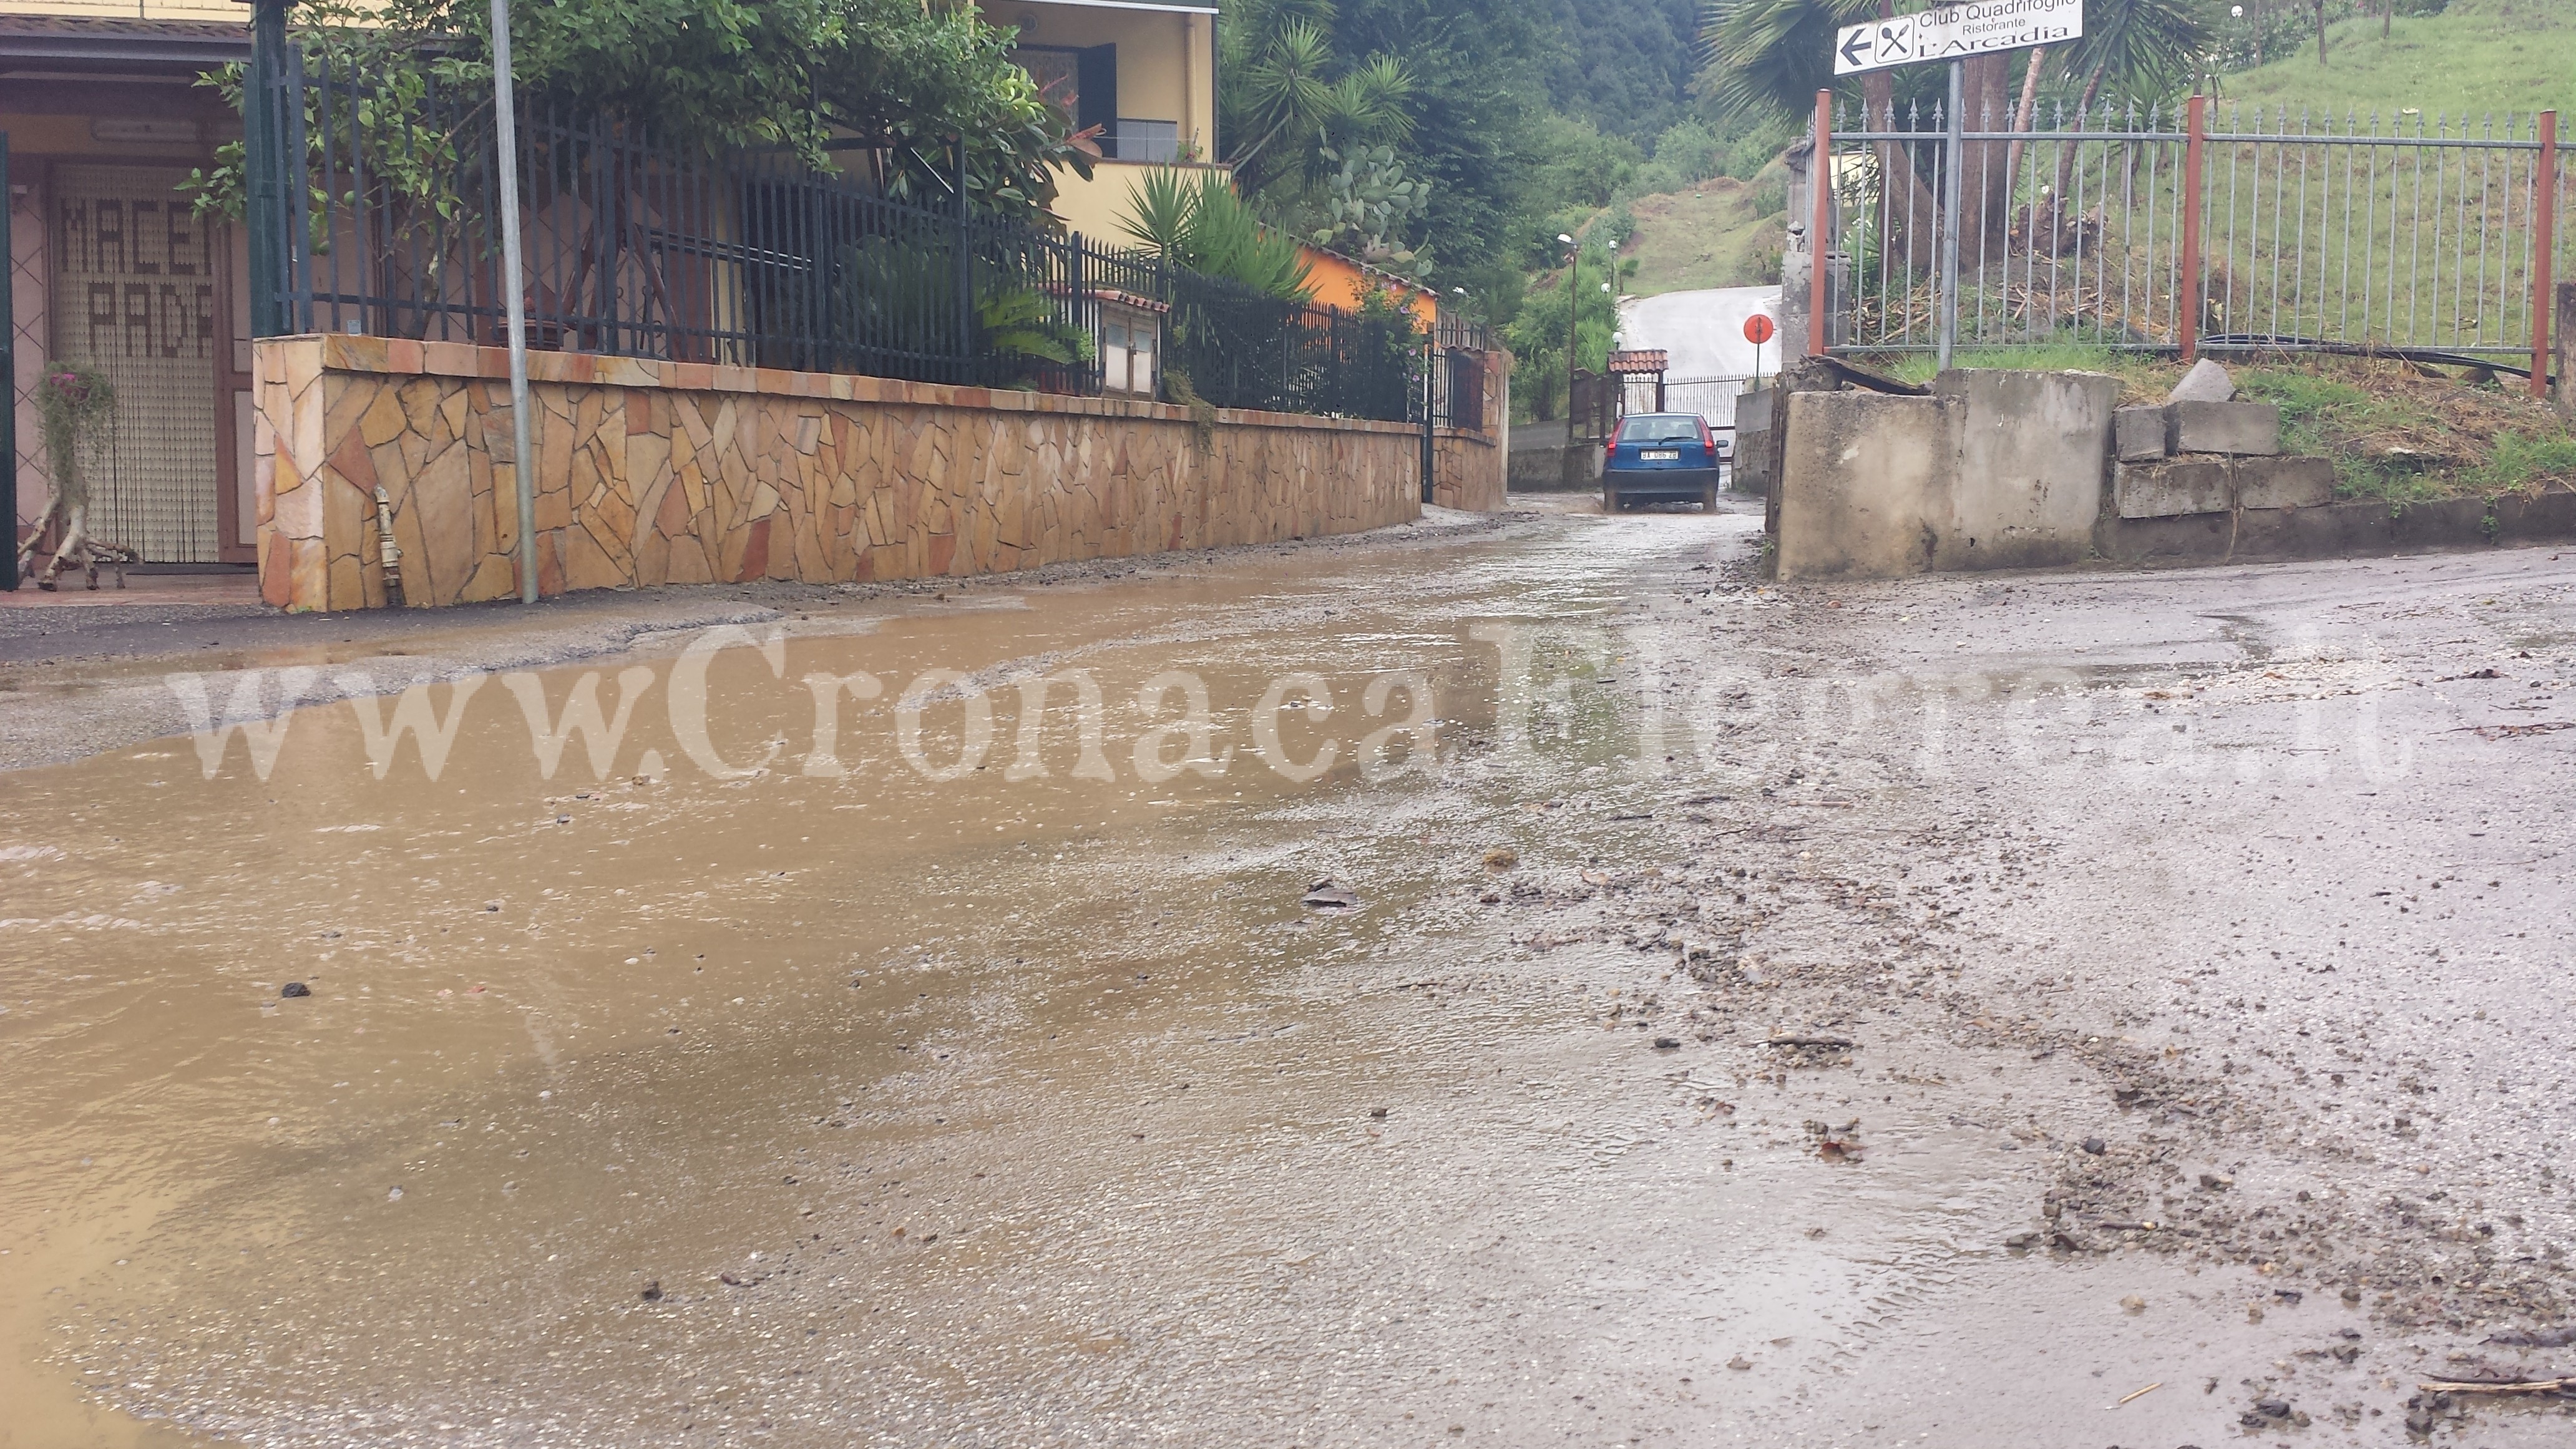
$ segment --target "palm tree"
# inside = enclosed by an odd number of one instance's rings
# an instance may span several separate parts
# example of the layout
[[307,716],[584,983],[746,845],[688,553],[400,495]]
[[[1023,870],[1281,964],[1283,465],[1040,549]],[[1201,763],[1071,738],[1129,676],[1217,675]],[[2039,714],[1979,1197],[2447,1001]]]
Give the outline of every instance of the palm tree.
[[[1702,66],[1696,85],[1722,112],[1741,116],[1804,115],[1811,111],[1816,92],[1833,87],[1832,47],[1839,27],[1895,14],[1892,0],[1709,0],[1702,32]],[[1878,142],[1876,159],[1882,185],[1900,191],[1887,205],[1890,256],[1909,255],[1917,265],[1930,261],[1930,247],[1894,249],[1901,238],[1928,235],[1937,209],[1928,182],[1900,144]],[[1961,251],[1975,256],[2007,222],[2009,188],[2000,183],[1992,141],[1969,144],[1963,161]],[[1963,66],[1966,116],[1974,128],[1991,130],[2009,115],[2008,56],[1993,54],[1969,58]],[[1872,129],[1893,130],[1894,74],[1879,69],[1860,76],[1864,119]]]
[[1220,91],[1221,129],[1230,144],[1225,156],[1246,195],[1257,194],[1272,181],[1296,171],[1316,169],[1322,147],[1405,141],[1411,133],[1415,77],[1399,58],[1381,52],[1346,65],[1329,38],[1335,10],[1329,0],[1238,0],[1228,8],[1221,67],[1229,83]]
[[[2100,7],[2088,16],[2088,32],[2069,51],[2068,73],[2086,76],[2076,105],[2079,120],[2093,111],[2107,82],[2116,82],[2123,93],[2140,99],[2167,100],[2189,87],[2212,38],[2192,0],[2128,0],[2122,4]],[[2060,149],[2052,197],[2065,197],[2077,148],[2065,144]]]

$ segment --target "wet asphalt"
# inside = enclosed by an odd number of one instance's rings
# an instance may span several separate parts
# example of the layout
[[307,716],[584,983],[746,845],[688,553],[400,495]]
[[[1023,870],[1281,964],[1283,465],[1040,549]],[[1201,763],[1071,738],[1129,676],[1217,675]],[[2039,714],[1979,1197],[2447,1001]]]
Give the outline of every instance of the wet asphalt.
[[[1488,523],[914,590],[690,591],[428,621],[130,618],[82,639],[8,640],[0,707],[17,770],[0,780],[0,1107],[21,1127],[0,1188],[0,1443],[966,1443],[2561,1444],[2576,1404],[2419,1386],[2568,1375],[2569,750],[2576,749],[2576,565],[2539,550],[2189,572],[1956,577],[1783,590],[1759,581],[1757,519],[1543,509]],[[209,774],[164,674],[200,671],[211,700],[300,664],[321,679],[263,777],[237,739]],[[380,772],[354,695],[483,674],[435,780],[403,743]],[[524,700],[551,724],[586,674],[610,713],[638,668],[633,731],[597,770],[570,740],[544,773]],[[686,647],[724,624],[742,636],[710,669],[703,759],[678,708]],[[1097,768],[1073,712],[1029,732],[1030,679],[1076,706],[1075,669],[1104,690]],[[880,692],[846,692],[825,752],[811,676],[866,671]],[[1207,688],[1208,737],[1187,725],[1179,672]]]

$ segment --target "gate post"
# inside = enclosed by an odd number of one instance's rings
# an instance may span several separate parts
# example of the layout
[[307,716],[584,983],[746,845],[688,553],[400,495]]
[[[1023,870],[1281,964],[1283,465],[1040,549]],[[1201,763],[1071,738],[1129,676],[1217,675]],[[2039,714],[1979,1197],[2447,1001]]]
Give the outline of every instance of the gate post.
[[12,265],[9,175],[9,136],[0,130],[0,518],[9,524],[0,556],[0,592],[14,592],[20,583],[17,571],[19,540],[15,422],[16,413],[13,296],[11,286]]
[[2538,116],[2539,157],[2535,198],[2534,239],[2535,253],[2531,305],[2533,348],[2529,388],[2532,398],[2544,400],[2548,397],[2551,366],[2550,328],[2554,306],[2553,270],[2555,241],[2554,224],[2558,203],[2557,112],[2545,109]]
[[2182,288],[2175,302],[2179,310],[2178,339],[2183,362],[2197,361],[2199,325],[2203,307],[2201,255],[2202,203],[2206,98],[2196,94],[2188,98],[2186,110],[2187,135],[2182,197],[2183,217],[2180,264]]
[[1821,356],[1827,352],[1828,329],[1828,294],[1825,264],[1831,215],[1830,170],[1832,111],[1831,90],[1817,91],[1813,125],[1813,148],[1809,181],[1813,198],[1809,232],[1809,290],[1808,355]]

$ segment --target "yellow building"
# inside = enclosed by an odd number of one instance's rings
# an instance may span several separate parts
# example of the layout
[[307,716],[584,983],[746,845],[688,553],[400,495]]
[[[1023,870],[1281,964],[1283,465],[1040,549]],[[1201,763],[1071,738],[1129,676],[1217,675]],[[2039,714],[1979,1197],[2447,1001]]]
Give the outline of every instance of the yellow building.
[[1155,169],[1207,167],[1216,151],[1216,10],[1213,5],[1141,0],[978,0],[988,22],[1018,29],[1015,57],[1071,114],[1078,128],[1096,128],[1103,157],[1090,181],[1064,172],[1054,210],[1074,232],[1109,245],[1128,244],[1123,225],[1138,178]]

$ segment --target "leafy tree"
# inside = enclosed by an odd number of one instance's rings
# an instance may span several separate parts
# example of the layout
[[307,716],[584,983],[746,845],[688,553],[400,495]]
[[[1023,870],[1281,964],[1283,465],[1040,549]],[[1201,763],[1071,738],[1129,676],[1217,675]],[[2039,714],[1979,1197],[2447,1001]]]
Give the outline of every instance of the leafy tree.
[[1219,73],[1227,80],[1219,96],[1220,130],[1230,144],[1225,156],[1245,193],[1259,193],[1280,179],[1311,177],[1324,149],[1408,138],[1412,129],[1413,74],[1400,59],[1382,51],[1351,59],[1337,48],[1332,30],[1337,15],[1332,0],[1243,0],[1228,9]]
[[[662,144],[685,148],[786,147],[818,166],[831,164],[834,138],[851,135],[875,148],[877,180],[898,197],[952,194],[952,149],[962,136],[970,191],[991,210],[1033,217],[1053,194],[1056,165],[1089,175],[1090,153],[1072,139],[1067,121],[1009,56],[1011,33],[986,24],[968,7],[926,6],[919,0],[549,0],[512,8],[513,80],[530,101],[643,129]],[[491,91],[489,6],[482,0],[299,0],[290,15],[307,45],[376,83],[390,111],[417,100],[423,78],[433,77],[448,94],[471,102]],[[238,211],[241,157],[238,143],[220,154],[216,173],[203,179],[201,204]],[[236,65],[213,79],[238,104],[243,75]],[[461,123],[489,127],[488,98]]]
[[1690,105],[1689,88],[1698,49],[1700,0],[1553,0],[1553,12],[1562,39],[1549,67],[1549,91],[1556,110],[1589,121],[1602,131],[1643,145],[1684,120]]
[[1415,82],[1403,108],[1411,119],[1411,133],[1397,145],[1410,173],[1430,183],[1421,232],[1437,246],[1446,276],[1486,291],[1493,271],[1507,266],[1512,237],[1536,231],[1537,219],[1529,178],[1539,158],[1533,132],[1545,111],[1544,65],[1557,38],[1545,0],[1341,0],[1334,25],[1338,48],[1345,54],[1403,56]]

